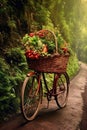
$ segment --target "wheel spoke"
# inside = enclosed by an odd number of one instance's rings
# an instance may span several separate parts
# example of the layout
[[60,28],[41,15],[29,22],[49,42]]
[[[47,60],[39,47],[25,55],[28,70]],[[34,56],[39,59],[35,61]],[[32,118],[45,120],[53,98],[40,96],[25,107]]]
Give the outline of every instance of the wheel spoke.
[[[41,100],[42,96],[41,98],[42,94],[40,93],[43,91],[38,90],[41,89],[40,84],[40,77],[35,75],[31,75],[33,76],[26,77],[26,78],[23,84],[22,89],[22,110],[24,117],[28,120],[33,120],[36,116],[39,110],[39,108]],[[39,89],[38,88],[39,85]]]
[[68,94],[69,90],[69,84],[68,79],[69,79],[67,74],[65,73],[66,74],[61,74],[58,79],[56,83],[56,88],[57,86],[56,90],[57,96],[55,98],[56,102],[58,106],[58,107],[62,108],[66,105],[67,101]]

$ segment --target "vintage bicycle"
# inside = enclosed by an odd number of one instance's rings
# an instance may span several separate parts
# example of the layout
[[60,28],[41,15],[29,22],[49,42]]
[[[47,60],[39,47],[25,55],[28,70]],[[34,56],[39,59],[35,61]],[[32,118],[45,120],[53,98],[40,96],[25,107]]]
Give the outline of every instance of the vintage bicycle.
[[[69,92],[69,86],[70,82],[69,77],[66,71],[67,66],[69,58],[69,54],[61,54],[63,55],[58,54],[57,40],[55,35],[52,31],[46,30],[51,36],[51,39],[53,36],[55,43],[56,47],[55,54],[51,55],[52,56],[47,56],[41,57],[37,59],[35,59],[27,58],[27,62],[31,71],[27,74],[22,86],[21,97],[21,104],[22,112],[26,120],[27,119],[29,121],[34,120],[37,115],[39,111],[40,107],[40,106],[43,102],[44,98],[44,94],[47,99],[48,103],[54,98],[56,105],[57,103],[58,108],[62,108],[66,106]],[[49,84],[48,77],[51,76],[52,84]],[[49,35],[48,36],[49,38]]]

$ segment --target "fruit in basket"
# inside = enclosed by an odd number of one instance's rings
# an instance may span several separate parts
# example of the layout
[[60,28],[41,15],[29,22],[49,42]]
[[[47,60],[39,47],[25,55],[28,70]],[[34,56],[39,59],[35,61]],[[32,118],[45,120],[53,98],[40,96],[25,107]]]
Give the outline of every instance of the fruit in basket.
[[[46,56],[51,55],[55,53],[57,47],[56,46],[55,42],[55,38],[51,31],[45,30],[40,30],[40,31],[28,34],[24,34],[26,35],[22,38],[22,42],[24,46],[26,49],[26,50],[30,50],[32,52],[26,52],[26,53],[25,55],[30,58],[39,58],[39,56]],[[58,43],[58,51],[60,54],[64,54],[68,52],[68,48],[67,50],[68,47],[66,41],[64,41],[61,36],[62,35],[58,35],[57,41]]]
[[64,53],[67,53],[68,52],[68,48],[64,47],[62,49]]
[[34,33],[30,33],[29,36],[32,37],[35,35]]
[[43,47],[42,51],[43,53],[47,53],[48,51],[47,45],[44,44]]
[[27,50],[25,53],[26,57],[29,58],[34,59],[38,59],[40,55],[39,53],[32,50]]
[[[46,57],[50,57],[50,56],[55,54],[55,51],[56,53],[58,49],[58,51],[57,55],[59,52],[59,54],[63,54],[65,55],[69,53],[68,44],[64,40],[61,35],[58,35],[57,39],[57,43],[56,43],[56,39],[54,33],[50,32],[52,31],[46,30],[40,30],[40,31],[28,34],[24,34],[26,35],[22,38],[22,42],[25,48],[26,52],[25,51],[26,58],[29,58],[34,60],[37,59],[44,57],[44,58]],[[58,48],[57,49],[57,45],[55,44],[58,44]]]
[[63,44],[61,47],[62,50],[64,54],[68,52],[68,45],[65,40]]

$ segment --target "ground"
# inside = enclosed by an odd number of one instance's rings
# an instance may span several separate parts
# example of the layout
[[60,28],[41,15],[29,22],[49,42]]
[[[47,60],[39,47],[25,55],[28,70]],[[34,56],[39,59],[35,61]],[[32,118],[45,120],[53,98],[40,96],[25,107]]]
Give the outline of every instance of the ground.
[[81,68],[77,75],[71,80],[70,85],[70,90],[69,95],[68,102],[66,107],[60,110],[59,111],[56,105],[55,101],[50,102],[49,109],[46,108],[47,106],[43,104],[41,108],[43,108],[39,113],[35,120],[28,122],[23,118],[22,114],[19,115],[13,118],[9,121],[7,123],[1,124],[0,125],[0,130],[34,130],[87,130],[87,65],[81,63]]

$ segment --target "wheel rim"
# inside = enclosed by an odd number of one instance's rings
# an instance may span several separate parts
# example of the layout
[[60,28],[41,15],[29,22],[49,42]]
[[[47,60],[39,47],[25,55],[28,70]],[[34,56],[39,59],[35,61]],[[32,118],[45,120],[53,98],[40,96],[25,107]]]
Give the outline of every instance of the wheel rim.
[[67,102],[68,95],[69,89],[69,83],[68,78],[66,74],[61,74],[58,79],[57,84],[57,88],[56,92],[57,90],[56,94],[57,92],[56,101],[57,105],[61,108],[65,107]]
[[22,109],[24,116],[27,120],[33,120],[36,116],[38,112],[39,107],[41,99],[41,94],[39,90],[40,89],[36,89],[38,88],[39,81],[37,77],[33,76],[34,77],[27,77],[27,78],[24,83],[23,85],[22,96]]

